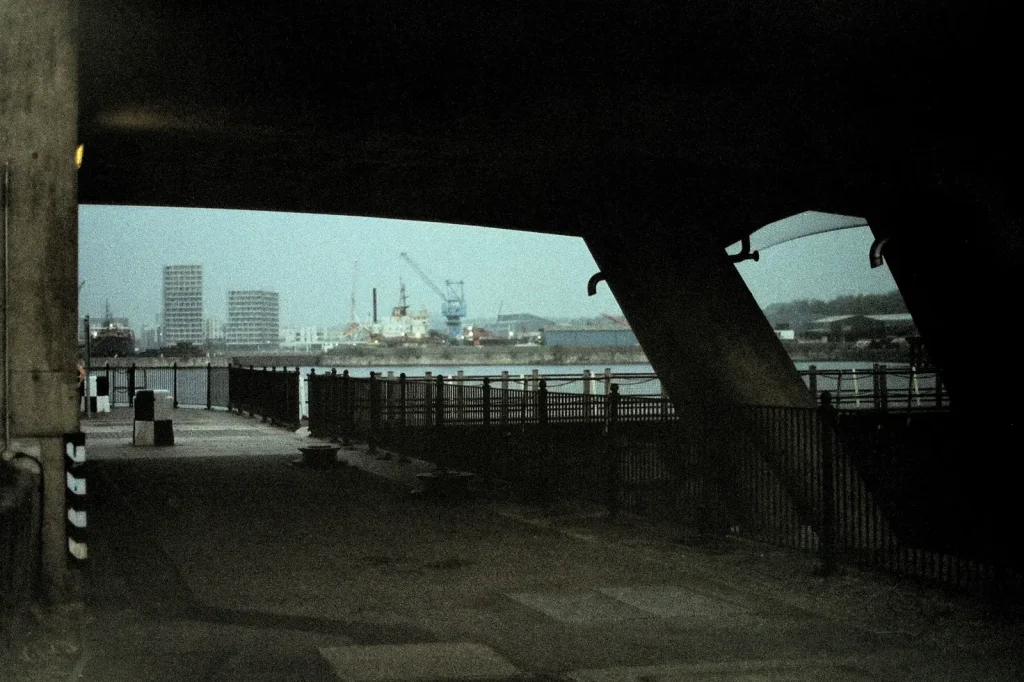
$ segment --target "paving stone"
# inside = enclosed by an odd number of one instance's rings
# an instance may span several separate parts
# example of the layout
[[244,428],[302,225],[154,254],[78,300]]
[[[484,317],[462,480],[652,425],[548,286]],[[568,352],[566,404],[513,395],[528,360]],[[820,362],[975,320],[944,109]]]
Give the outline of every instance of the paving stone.
[[466,643],[436,643],[429,644],[334,647],[320,649],[321,653],[342,680],[357,682],[411,681],[418,680],[504,680],[524,677],[518,669],[486,646]]
[[576,624],[596,623],[651,618],[653,614],[638,609],[623,602],[595,591],[576,593],[517,593],[507,595],[521,604],[541,612],[560,622]]
[[680,587],[668,586],[650,587],[600,588],[598,591],[616,600],[655,616],[665,618],[674,618],[678,617],[708,619],[726,618],[747,613],[747,609],[722,600],[704,596]]
[[698,664],[672,664],[632,667],[615,667],[575,671],[565,674],[562,678],[576,682],[866,682],[877,679],[858,670],[849,661],[807,660],[775,661],[745,661]]

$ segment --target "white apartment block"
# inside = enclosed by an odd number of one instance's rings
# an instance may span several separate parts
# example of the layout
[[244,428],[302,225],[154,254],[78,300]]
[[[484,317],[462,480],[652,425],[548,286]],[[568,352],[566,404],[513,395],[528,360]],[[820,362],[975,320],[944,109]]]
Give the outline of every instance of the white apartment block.
[[165,345],[172,346],[178,343],[185,342],[201,345],[204,341],[203,316],[203,302],[202,265],[172,265],[163,267],[163,341]]
[[228,296],[228,318],[225,337],[228,347],[262,348],[276,348],[279,344],[279,296],[277,292],[254,290],[246,291],[229,291]]

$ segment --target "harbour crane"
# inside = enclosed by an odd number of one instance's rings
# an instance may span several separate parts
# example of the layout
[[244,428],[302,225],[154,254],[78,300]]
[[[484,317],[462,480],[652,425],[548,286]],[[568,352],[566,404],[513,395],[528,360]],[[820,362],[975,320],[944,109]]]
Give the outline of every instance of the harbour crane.
[[430,288],[441,297],[444,302],[442,309],[449,335],[453,339],[458,339],[461,332],[462,319],[466,316],[466,306],[464,294],[464,281],[445,280],[445,291],[434,283],[431,279],[406,252],[401,252],[401,256]]

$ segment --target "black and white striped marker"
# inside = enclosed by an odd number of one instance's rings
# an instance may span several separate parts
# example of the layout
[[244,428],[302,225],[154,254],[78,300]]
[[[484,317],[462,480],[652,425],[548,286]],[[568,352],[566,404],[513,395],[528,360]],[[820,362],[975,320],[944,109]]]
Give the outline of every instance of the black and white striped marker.
[[66,480],[66,493],[65,497],[67,513],[66,530],[69,557],[76,563],[85,562],[88,557],[86,496],[87,491],[85,471],[86,455],[85,434],[81,433],[66,434],[63,439]]

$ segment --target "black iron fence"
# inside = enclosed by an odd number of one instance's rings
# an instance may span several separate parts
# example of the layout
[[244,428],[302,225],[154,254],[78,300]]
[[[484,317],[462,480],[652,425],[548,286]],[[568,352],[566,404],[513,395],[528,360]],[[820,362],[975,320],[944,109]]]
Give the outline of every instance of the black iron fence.
[[276,425],[298,428],[300,424],[300,395],[299,391],[301,376],[298,367],[293,371],[286,370],[245,368],[232,366],[228,368],[228,409],[259,417]]
[[133,405],[135,392],[142,389],[167,390],[173,397],[177,407],[203,407],[207,409],[226,409],[228,405],[228,367],[218,367],[208,363],[204,366],[179,366],[175,363],[167,366],[158,367],[114,366],[91,367],[91,376],[105,377],[109,392],[111,407],[129,407]]
[[745,405],[710,408],[704,405],[675,406],[666,398],[621,395],[615,385],[609,394],[552,392],[542,379],[536,391],[496,386],[487,378],[474,385],[457,378],[356,378],[337,372],[309,375],[309,426],[313,436],[365,441],[372,447],[437,463],[439,467],[472,471],[515,494],[543,501],[574,497],[605,505],[609,513],[631,512],[670,520],[703,533],[729,533],[819,553],[827,566],[840,560],[971,589],[1020,574],[997,551],[1000,540],[976,530],[992,522],[983,508],[964,515],[954,472],[935,464],[951,459],[962,441],[952,412],[933,409],[912,417],[868,411]]

